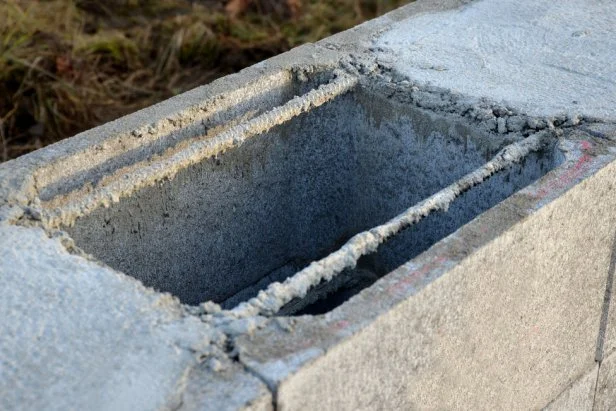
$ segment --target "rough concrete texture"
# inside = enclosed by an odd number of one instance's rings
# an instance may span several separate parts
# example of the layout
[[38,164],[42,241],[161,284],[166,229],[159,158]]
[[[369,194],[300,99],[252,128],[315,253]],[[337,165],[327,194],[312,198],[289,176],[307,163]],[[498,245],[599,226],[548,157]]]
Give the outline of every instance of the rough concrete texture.
[[216,335],[207,325],[184,315],[178,303],[168,296],[145,290],[140,284],[95,263],[69,253],[59,238],[49,239],[44,231],[0,224],[0,260],[3,266],[0,281],[0,336],[0,409],[88,409],[95,405],[101,409],[115,410],[172,408],[181,402],[181,391],[186,375],[202,354],[206,355],[211,351],[210,344]]
[[[524,409],[544,406],[582,373],[593,366],[606,281],[606,269],[611,256],[611,238],[616,226],[616,215],[611,213],[616,195],[612,188],[616,164],[612,163],[549,203],[528,215],[524,211],[537,206],[527,202],[529,198],[540,203],[538,198],[554,181],[526,189],[497,206],[408,264],[391,273],[373,286],[379,292],[363,292],[326,317],[327,326],[317,327],[307,321],[299,321],[290,334],[268,330],[259,335],[241,338],[242,358],[252,369],[278,388],[278,403],[285,409],[348,409],[382,407],[386,409],[472,409],[486,407]],[[497,237],[475,249],[469,240],[479,241],[496,222],[505,222],[519,221],[499,233]],[[306,358],[300,366],[286,360],[306,351],[305,344],[322,350]],[[352,328],[359,311],[361,317],[371,316],[375,319],[359,331]],[[327,332],[332,335],[320,344],[311,344],[304,341]],[[350,336],[333,330],[336,326],[349,329]],[[375,302],[376,298],[385,296],[394,302]],[[435,273],[439,267],[445,273]],[[412,293],[412,298],[400,297]]]
[[274,405],[272,393],[268,389],[257,377],[245,371],[241,365],[227,358],[214,358],[197,365],[192,371],[188,378],[188,383],[182,396],[181,409],[198,410],[231,410],[274,411]]
[[[332,277],[350,268],[354,268],[361,257],[370,255],[373,262],[369,269],[383,274],[395,268],[401,262],[419,253],[412,248],[413,242],[403,242],[402,255],[389,255],[383,259],[383,251],[377,253],[378,248],[393,237],[404,238],[400,231],[410,227],[423,227],[415,224],[432,213],[444,210],[448,212],[448,216],[454,216],[453,229],[457,228],[493,204],[483,204],[480,190],[473,190],[465,197],[473,204],[459,216],[453,209],[449,211],[456,200],[465,192],[482,183],[494,174],[506,169],[512,169],[500,183],[505,187],[509,195],[522,186],[516,177],[521,175],[528,179],[528,171],[551,168],[554,164],[551,154],[546,155],[548,164],[533,167],[533,162],[542,160],[527,159],[530,164],[517,170],[513,165],[528,157],[530,153],[538,151],[550,134],[539,133],[524,140],[507,146],[492,159],[441,190],[386,222],[355,235],[340,248],[319,261],[314,262],[280,284],[274,284],[257,296],[233,310],[235,315],[244,316],[263,314],[274,314],[294,298],[302,298],[307,294],[310,288],[324,281],[331,281]],[[435,227],[412,233],[428,242],[417,251],[427,248],[431,243],[444,236],[443,230]],[[493,199],[501,198],[498,194],[499,188],[485,184],[481,188],[490,190]],[[405,174],[413,178],[412,183],[417,184],[418,173],[409,173],[405,166]],[[450,222],[448,218],[442,217],[437,221],[443,224]],[[366,178],[361,178],[360,184],[364,190]],[[539,172],[529,179],[536,179],[542,174]],[[381,195],[381,199],[392,201],[388,198]],[[427,158],[439,158],[435,155]],[[454,166],[448,165],[450,169]]]
[[607,274],[608,278],[604,303],[604,315],[602,318],[602,326],[599,338],[600,349],[597,353],[597,360],[601,360],[606,356],[616,352],[616,309],[614,306],[614,292],[615,290],[614,277],[616,270],[616,234],[615,232],[612,241],[612,258],[607,269]]
[[426,14],[401,22],[388,31],[375,43],[380,59],[419,83],[429,83],[470,96],[487,98],[513,106],[529,115],[552,116],[565,114],[570,116],[579,115],[616,120],[616,64],[610,51],[616,49],[616,27],[613,23],[616,12],[616,3],[609,1],[568,0],[555,2],[539,2],[532,0],[507,0],[498,2],[480,1],[462,8],[439,13]]
[[594,411],[605,410],[612,410],[616,409],[616,354],[613,353],[606,357],[601,363],[597,380],[594,407]]
[[567,411],[565,410],[591,411],[595,402],[596,387],[599,364],[593,366],[592,370],[575,381],[553,401],[542,410],[546,411]]
[[553,2],[423,0],[315,44],[309,44],[159,104],[0,166],[0,317],[0,408],[5,409],[391,409],[498,408],[605,409],[615,406],[616,311],[612,299],[616,241],[616,136],[614,39],[616,6],[604,0]]

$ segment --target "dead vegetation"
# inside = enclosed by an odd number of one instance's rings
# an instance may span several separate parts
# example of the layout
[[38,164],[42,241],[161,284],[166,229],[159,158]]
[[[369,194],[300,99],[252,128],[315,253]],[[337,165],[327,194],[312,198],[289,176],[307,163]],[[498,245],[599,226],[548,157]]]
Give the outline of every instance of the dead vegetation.
[[0,162],[15,157],[210,81],[217,77],[233,72],[305,42],[311,42],[345,29],[401,5],[402,0],[230,0],[226,2],[207,0],[0,0]]

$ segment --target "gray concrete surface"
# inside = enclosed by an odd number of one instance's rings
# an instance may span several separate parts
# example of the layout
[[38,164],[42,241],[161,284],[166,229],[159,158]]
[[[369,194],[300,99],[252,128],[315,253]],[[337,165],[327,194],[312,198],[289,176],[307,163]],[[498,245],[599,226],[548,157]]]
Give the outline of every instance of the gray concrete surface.
[[612,353],[604,359],[601,363],[597,380],[597,384],[595,398],[594,407],[593,409],[597,411],[602,410],[611,410],[616,409],[616,354]]
[[381,60],[392,65],[396,70],[420,83],[431,84],[470,96],[487,98],[513,106],[528,114],[543,116],[568,115],[580,115],[612,120],[616,120],[616,95],[613,91],[616,83],[616,64],[609,51],[616,49],[616,26],[612,23],[616,11],[616,3],[609,1],[568,0],[555,2],[539,2],[532,0],[506,0],[497,2],[484,1],[446,12],[426,14],[401,22],[383,34],[375,43]]
[[547,411],[554,411],[577,410],[582,411],[586,410],[591,411],[595,403],[596,391],[596,387],[599,365],[594,365],[591,371],[582,376],[574,382],[553,401],[542,410]]
[[[149,187],[108,208],[101,208],[76,221],[67,231],[80,247],[111,266],[141,280],[147,285],[176,295],[185,303],[194,305],[210,300],[221,303],[246,288],[254,288],[250,298],[260,290],[252,285],[281,267],[293,266],[293,274],[312,261],[327,255],[354,234],[379,224],[453,182],[484,163],[490,148],[482,135],[453,138],[436,131],[444,122],[449,129],[457,125],[439,117],[423,119],[425,129],[432,130],[430,134],[418,134],[414,129],[421,111],[390,101],[379,95],[365,95],[359,91],[332,102],[246,143],[222,157],[205,160],[182,171],[168,184]],[[368,267],[382,276],[499,201],[547,172],[557,164],[556,154],[552,151],[531,155],[524,167],[516,166],[472,191],[445,215],[420,225],[373,258]],[[381,124],[386,121],[388,127],[379,127],[375,119],[380,116]],[[397,113],[388,118],[383,113]]]
[[610,1],[419,1],[321,42],[304,46],[144,110],[0,165],[0,382],[0,408],[5,409],[443,409],[497,408],[610,409],[616,384],[612,365],[616,348],[616,313],[612,299],[616,236],[616,153],[614,36],[616,8]]
[[[534,409],[542,407],[593,365],[611,250],[611,241],[616,225],[616,216],[611,211],[616,192],[609,188],[616,172],[614,162],[532,213],[541,201],[538,195],[563,177],[557,176],[521,191],[481,216],[409,263],[394,271],[323,319],[323,326],[300,317],[290,333],[283,333],[274,328],[240,339],[241,359],[278,389],[278,403],[291,409],[369,409],[381,407],[385,409],[474,409],[479,408]],[[320,351],[297,365],[286,359],[300,353],[310,337],[319,341]],[[363,322],[370,322],[365,328],[355,329]]]
[[0,224],[0,259],[2,266],[0,293],[2,320],[0,324],[0,409],[88,409],[94,406],[111,410],[143,408],[148,409],[174,408],[180,401],[178,394],[186,374],[201,355],[207,354],[215,335],[206,324],[184,315],[178,303],[168,296],[147,290],[137,282],[96,263],[68,253],[60,238],[48,238],[44,230]]

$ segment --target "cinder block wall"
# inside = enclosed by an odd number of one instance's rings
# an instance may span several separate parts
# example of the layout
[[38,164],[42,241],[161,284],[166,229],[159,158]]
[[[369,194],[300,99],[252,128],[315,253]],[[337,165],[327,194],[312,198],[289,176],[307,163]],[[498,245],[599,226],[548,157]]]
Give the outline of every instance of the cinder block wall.
[[0,409],[496,409],[608,409],[616,407],[614,367],[616,340],[612,295],[616,248],[616,67],[614,62],[616,6],[599,1],[566,0],[552,5],[523,0],[497,2],[421,1],[315,44],[309,44],[141,111],[0,165],[0,352]]

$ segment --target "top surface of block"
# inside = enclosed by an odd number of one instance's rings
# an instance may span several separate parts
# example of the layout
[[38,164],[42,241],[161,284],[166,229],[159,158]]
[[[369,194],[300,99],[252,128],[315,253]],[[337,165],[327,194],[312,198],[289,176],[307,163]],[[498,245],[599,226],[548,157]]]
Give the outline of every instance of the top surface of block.
[[555,2],[539,2],[532,0],[506,0],[502,1],[480,1],[454,10],[425,14],[398,22],[376,40],[377,53],[382,61],[417,82],[430,84],[469,96],[482,97],[508,104],[530,115],[548,116],[577,114],[611,121],[616,120],[616,60],[612,57],[616,52],[616,3],[608,1],[567,0]]

